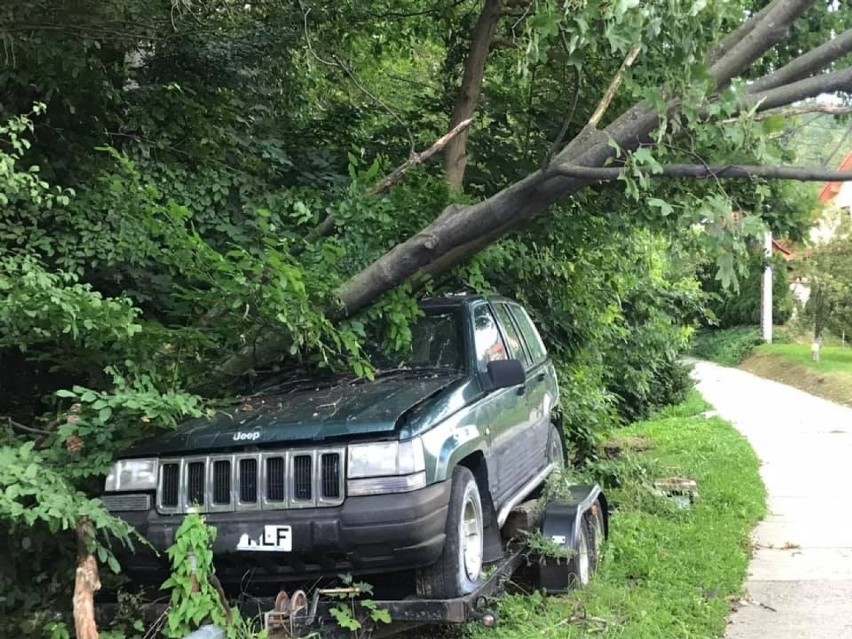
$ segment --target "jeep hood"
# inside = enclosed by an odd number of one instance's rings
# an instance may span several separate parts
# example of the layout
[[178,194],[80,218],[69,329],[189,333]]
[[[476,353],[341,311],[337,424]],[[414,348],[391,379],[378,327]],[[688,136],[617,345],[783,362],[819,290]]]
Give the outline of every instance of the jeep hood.
[[208,418],[193,420],[173,431],[145,441],[122,453],[121,457],[161,456],[270,445],[293,442],[314,442],[332,439],[386,434],[394,431],[401,417],[413,407],[437,395],[462,377],[457,374],[406,375],[378,378],[372,382],[350,380],[329,385],[303,386],[295,388],[271,388],[263,393],[245,398],[241,406]]

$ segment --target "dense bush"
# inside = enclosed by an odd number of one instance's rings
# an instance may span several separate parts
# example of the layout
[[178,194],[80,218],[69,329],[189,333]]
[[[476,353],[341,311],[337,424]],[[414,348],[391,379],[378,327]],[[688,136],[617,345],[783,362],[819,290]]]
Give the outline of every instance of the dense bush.
[[693,339],[691,353],[696,357],[716,362],[725,365],[734,366],[746,359],[763,340],[761,334],[757,329],[749,327],[739,327],[726,329],[705,329],[697,332]]
[[[715,268],[708,266],[702,275],[702,287],[708,294],[707,307],[710,313],[706,320],[707,324],[721,328],[750,325],[759,325],[761,320],[761,300],[762,280],[766,259],[758,252],[752,252],[743,266],[744,271],[737,281],[737,286],[725,288],[715,276]],[[771,261],[773,272],[773,324],[785,324],[791,317],[795,303],[790,288],[790,284],[786,261],[782,257],[775,255]]]

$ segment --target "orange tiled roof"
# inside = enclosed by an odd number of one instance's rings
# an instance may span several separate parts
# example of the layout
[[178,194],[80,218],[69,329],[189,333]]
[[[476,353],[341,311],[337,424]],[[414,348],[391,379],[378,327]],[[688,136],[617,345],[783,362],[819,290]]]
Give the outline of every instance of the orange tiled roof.
[[[840,182],[827,182],[821,191],[819,197],[820,202],[823,204],[827,204],[837,196],[840,190],[842,183]],[[849,153],[841,164],[838,170],[842,172],[848,171],[852,171],[852,153]]]

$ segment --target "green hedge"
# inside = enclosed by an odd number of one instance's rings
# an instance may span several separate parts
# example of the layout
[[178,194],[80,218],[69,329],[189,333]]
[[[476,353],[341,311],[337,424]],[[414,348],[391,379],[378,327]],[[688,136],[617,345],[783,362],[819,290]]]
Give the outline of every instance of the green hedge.
[[697,332],[693,339],[691,354],[696,357],[729,366],[737,365],[749,356],[762,341],[761,333],[753,327],[737,327],[726,329],[708,329]]

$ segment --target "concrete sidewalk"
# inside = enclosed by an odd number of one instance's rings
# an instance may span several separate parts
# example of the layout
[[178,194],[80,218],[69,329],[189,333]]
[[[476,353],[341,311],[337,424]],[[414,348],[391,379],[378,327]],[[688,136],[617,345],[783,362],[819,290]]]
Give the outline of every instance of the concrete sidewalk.
[[768,491],[768,516],[755,530],[757,549],[750,565],[746,587],[752,602],[733,613],[726,637],[730,639],[824,639],[852,639],[852,410],[779,383],[738,370],[699,361],[692,373],[703,396],[749,440],[763,463],[761,473]]

